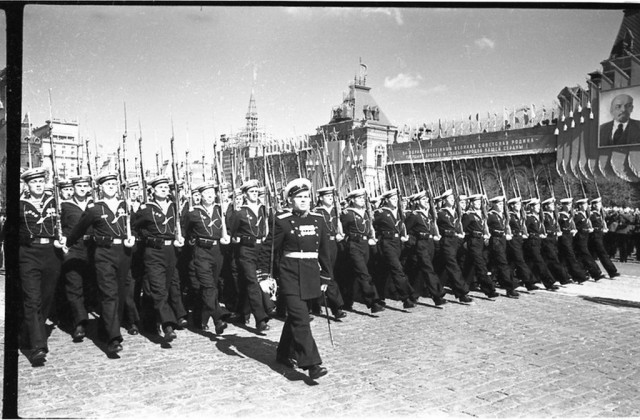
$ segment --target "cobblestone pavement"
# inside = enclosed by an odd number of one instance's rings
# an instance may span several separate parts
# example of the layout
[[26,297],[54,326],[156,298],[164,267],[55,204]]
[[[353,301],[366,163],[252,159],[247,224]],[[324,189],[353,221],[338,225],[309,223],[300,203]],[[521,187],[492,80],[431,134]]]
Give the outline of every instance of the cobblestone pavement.
[[[168,345],[153,337],[125,335],[124,350],[116,360],[105,356],[103,343],[95,340],[95,325],[83,343],[73,343],[67,333],[53,329],[46,366],[33,368],[22,353],[18,363],[19,388],[18,409],[21,417],[197,417],[211,415],[227,417],[336,416],[362,417],[373,416],[532,417],[624,417],[640,415],[640,265],[618,264],[623,277],[564,287],[557,292],[539,291],[524,293],[518,301],[503,297],[491,301],[472,291],[475,301],[470,307],[451,302],[440,310],[424,298],[416,308],[404,310],[400,302],[388,301],[389,309],[374,316],[358,303],[343,323],[331,323],[335,348],[330,345],[326,319],[318,316],[311,325],[329,375],[312,382],[304,373],[274,364],[275,350],[283,322],[271,320],[272,329],[261,336],[254,333],[253,328],[230,325],[222,336],[185,330],[178,332],[178,339]],[[0,335],[4,345],[4,318]]]

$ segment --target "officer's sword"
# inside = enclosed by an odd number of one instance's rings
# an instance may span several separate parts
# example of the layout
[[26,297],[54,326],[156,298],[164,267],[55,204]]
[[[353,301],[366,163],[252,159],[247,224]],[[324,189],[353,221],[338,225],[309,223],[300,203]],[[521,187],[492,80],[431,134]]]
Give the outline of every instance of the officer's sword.
[[322,291],[323,301],[325,308],[326,315],[327,319],[329,335],[332,346],[333,347],[335,347],[332,335],[330,323],[329,312],[328,308],[327,303],[326,295],[324,291]]

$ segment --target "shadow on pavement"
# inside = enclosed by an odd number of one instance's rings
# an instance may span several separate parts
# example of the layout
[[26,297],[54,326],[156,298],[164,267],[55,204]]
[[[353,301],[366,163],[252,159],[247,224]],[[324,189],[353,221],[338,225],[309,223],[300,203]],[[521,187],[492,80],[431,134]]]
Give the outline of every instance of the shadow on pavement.
[[196,329],[190,329],[190,331],[207,338],[215,344],[219,351],[226,355],[233,357],[243,358],[247,357],[255,360],[267,366],[274,371],[291,381],[302,381],[308,385],[317,385],[318,383],[299,371],[279,364],[275,361],[276,357],[277,342],[264,338],[264,336],[243,337],[232,334],[227,334],[217,335],[213,332]]
[[636,308],[640,309],[640,302],[629,301],[625,300],[616,299],[600,297],[586,296],[579,296],[584,300],[596,303],[605,305],[623,307]]

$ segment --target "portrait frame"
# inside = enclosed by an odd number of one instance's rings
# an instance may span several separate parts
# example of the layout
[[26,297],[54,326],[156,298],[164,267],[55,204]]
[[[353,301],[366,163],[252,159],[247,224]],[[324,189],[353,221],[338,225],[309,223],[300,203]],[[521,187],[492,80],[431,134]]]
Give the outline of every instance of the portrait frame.
[[632,137],[623,144],[611,144],[611,138],[613,126],[613,118],[610,111],[612,101],[619,95],[625,94],[631,96],[638,107],[637,115],[640,116],[640,86],[632,86],[613,89],[599,93],[599,114],[598,145],[598,149],[625,148],[631,146],[640,146],[640,119],[634,119],[633,109],[630,115],[629,124],[625,132],[626,136],[628,131]]

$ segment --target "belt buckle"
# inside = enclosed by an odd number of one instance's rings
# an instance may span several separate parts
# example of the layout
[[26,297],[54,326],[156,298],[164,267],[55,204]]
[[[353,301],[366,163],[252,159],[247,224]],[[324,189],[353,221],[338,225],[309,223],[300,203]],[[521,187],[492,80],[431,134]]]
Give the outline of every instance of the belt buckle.
[[171,240],[165,240],[164,243],[165,246],[167,246],[171,245],[173,241]]
[[256,239],[256,244],[261,244],[262,242],[262,240],[260,239]]

